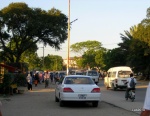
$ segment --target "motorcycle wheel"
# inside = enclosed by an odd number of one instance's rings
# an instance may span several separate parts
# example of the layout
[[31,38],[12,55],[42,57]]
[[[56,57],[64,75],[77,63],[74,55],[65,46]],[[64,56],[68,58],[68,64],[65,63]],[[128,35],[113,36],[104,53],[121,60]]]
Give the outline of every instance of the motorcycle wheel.
[[131,100],[133,103],[134,99],[134,98],[132,98]]

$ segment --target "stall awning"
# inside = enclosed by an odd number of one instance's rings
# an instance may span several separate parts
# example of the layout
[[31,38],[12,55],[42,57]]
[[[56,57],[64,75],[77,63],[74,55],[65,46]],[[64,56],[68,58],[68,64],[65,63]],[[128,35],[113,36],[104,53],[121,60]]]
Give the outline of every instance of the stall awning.
[[3,67],[12,72],[15,72],[16,68],[5,64],[0,64],[1,67]]

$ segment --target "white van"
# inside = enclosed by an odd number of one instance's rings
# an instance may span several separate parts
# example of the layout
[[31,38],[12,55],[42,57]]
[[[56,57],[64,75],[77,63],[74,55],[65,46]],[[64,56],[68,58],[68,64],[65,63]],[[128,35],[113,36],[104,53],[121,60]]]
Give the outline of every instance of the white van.
[[126,66],[119,66],[117,67],[113,67],[108,70],[107,73],[106,77],[104,79],[104,84],[107,89],[110,88],[114,89],[112,90],[117,90],[118,88],[122,89],[127,87],[128,86],[124,83],[128,80],[126,79],[129,78],[131,73],[132,73],[132,71],[130,67]]
[[88,70],[87,72],[86,70],[86,75],[89,76],[93,79],[96,84],[98,84],[99,80],[99,75],[98,71],[94,70]]

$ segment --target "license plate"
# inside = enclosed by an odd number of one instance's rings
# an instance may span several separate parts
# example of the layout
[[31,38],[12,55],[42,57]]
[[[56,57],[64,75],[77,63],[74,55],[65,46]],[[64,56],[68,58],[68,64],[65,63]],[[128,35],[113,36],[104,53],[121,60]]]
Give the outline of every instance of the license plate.
[[87,95],[85,94],[78,94],[79,99],[86,99]]

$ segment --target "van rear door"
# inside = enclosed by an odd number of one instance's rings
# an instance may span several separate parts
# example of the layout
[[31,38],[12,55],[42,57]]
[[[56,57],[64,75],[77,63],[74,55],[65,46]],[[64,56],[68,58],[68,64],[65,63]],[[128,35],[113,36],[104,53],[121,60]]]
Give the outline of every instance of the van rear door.
[[120,70],[122,71],[118,71],[118,76],[117,74],[118,78],[118,85],[123,85],[124,87],[126,80],[127,82],[127,78],[129,78],[131,73],[131,71],[126,71]]

